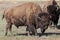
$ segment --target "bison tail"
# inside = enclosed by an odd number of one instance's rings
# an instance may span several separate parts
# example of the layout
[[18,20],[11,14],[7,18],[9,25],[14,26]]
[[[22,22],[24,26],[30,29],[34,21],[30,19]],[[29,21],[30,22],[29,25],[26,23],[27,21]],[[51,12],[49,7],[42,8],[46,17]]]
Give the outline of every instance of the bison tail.
[[3,13],[2,20],[4,19],[4,15]]
[[4,16],[6,9],[4,9],[4,12],[2,16],[2,21],[4,18]]

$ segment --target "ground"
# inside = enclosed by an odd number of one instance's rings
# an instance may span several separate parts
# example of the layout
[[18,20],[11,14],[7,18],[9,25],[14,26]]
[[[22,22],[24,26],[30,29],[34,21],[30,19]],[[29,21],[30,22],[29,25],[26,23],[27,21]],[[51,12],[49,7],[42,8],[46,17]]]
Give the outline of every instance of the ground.
[[[13,36],[9,36],[9,34],[8,32],[8,36],[4,36],[6,28],[6,20],[4,20],[6,19],[2,20],[2,16],[4,12],[4,8],[7,6],[8,7],[7,5],[14,5],[11,3],[12,4],[7,3],[5,4],[0,4],[0,40],[60,40],[60,29],[59,25],[60,27],[60,22],[59,20],[58,27],[55,29],[49,27],[45,32],[44,35],[40,36],[39,35],[41,35],[40,29],[37,29],[38,35],[38,36],[30,35],[32,36],[27,36],[26,33],[26,27],[25,26],[21,26],[18,30],[13,24],[12,30],[12,33],[15,34],[16,34],[18,35]],[[39,2],[42,6],[42,3],[45,3],[43,2]],[[10,7],[12,6],[8,6]],[[60,3],[60,2],[59,1],[59,3]],[[19,34],[17,34],[17,33],[18,33]]]

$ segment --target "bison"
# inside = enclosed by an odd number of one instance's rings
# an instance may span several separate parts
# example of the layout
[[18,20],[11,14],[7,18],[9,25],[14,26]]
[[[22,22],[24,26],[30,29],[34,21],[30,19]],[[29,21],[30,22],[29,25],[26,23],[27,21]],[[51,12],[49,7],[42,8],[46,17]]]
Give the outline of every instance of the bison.
[[[43,10],[45,10],[45,12],[49,13],[51,15],[51,19],[50,19],[51,21],[50,24],[52,24],[53,22],[54,26],[56,27],[58,23],[58,20],[59,20],[59,13],[58,12],[59,7],[57,3],[55,0],[52,0],[50,3],[50,4],[48,4],[48,5],[43,7]],[[46,9],[46,10],[45,10]]]
[[[29,2],[25,3],[24,3],[18,6],[7,9],[4,11],[3,18],[5,17],[7,23],[6,26],[6,31],[5,35],[7,35],[8,30],[9,30],[11,34],[11,29],[13,24],[18,28],[20,26],[27,26],[27,30],[31,31],[30,30],[32,26],[30,25],[35,23],[35,17],[39,18],[38,17],[38,14],[42,12],[42,11],[39,5],[35,3]],[[29,31],[28,34],[29,36]]]
[[14,25],[18,28],[20,27],[18,26],[27,26],[26,31],[27,29],[28,33],[29,36],[30,32],[35,33],[33,34],[37,35],[37,30],[36,29],[40,28],[42,33],[44,33],[46,29],[47,29],[49,24],[50,16],[48,13],[42,12],[42,11],[39,5],[35,3],[29,2],[27,3],[25,3],[21,5],[11,8],[5,10],[3,16],[3,18],[5,18],[7,23],[6,26],[6,31],[5,35],[7,35],[9,29],[10,33],[11,33],[11,29],[13,24]]

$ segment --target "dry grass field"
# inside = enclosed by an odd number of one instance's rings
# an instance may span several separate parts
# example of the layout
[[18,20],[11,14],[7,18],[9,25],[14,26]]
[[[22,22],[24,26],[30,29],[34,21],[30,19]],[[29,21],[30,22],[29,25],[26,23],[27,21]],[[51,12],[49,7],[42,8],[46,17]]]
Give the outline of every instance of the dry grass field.
[[[8,32],[8,36],[4,36],[5,32],[6,28],[5,30],[6,26],[5,28],[6,24],[6,20],[4,20],[6,19],[2,20],[2,16],[4,12],[4,9],[7,8],[13,7],[21,4],[23,2],[2,2],[4,3],[0,3],[0,40],[60,40],[60,21],[59,19],[58,27],[55,29],[49,28],[51,27],[48,28],[43,36],[39,36],[39,34],[41,34],[40,29],[37,29],[38,35],[38,36],[30,35],[32,36],[27,36],[26,33],[26,27],[22,26],[18,29],[13,25],[12,30],[13,34],[19,33],[15,36],[9,36],[9,34]],[[45,1],[43,2],[38,2],[41,7],[43,7],[44,4],[48,2]],[[60,2],[57,3],[60,4]]]

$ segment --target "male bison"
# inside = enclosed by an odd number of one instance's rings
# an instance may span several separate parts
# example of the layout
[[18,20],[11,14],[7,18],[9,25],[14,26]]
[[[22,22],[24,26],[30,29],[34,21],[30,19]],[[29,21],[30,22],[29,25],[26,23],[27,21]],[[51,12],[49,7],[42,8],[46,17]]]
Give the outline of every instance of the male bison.
[[[55,27],[57,26],[58,23],[58,19],[59,19],[59,13],[58,13],[59,8],[57,2],[55,0],[52,0],[49,5],[48,5],[46,7],[44,6],[44,9],[43,10],[45,10],[45,12],[49,13],[51,15],[51,20]],[[46,9],[46,10],[45,9]]]
[[[13,24],[18,28],[20,26],[26,25],[27,26],[27,30],[29,30],[29,32],[32,26],[31,24],[34,24],[35,22],[36,17],[35,19],[36,16],[38,19],[38,14],[42,12],[42,11],[39,5],[35,3],[30,2],[26,2],[28,3],[25,3],[21,5],[11,8],[5,10],[3,15],[3,19],[5,17],[7,23],[6,26],[6,31],[5,35],[7,35],[8,30],[9,30],[11,34],[11,29]],[[34,30],[35,30],[35,29],[34,28]],[[28,34],[29,36],[29,33]]]
[[30,31],[36,35],[37,34],[37,30],[35,29],[41,28],[41,31],[43,34],[48,27],[49,23],[49,18],[50,18],[49,14],[42,12],[42,11],[39,5],[35,3],[29,2],[27,3],[25,3],[21,5],[17,6],[16,7],[5,10],[4,14],[3,15],[3,19],[5,17],[7,23],[6,26],[6,31],[5,35],[7,35],[8,30],[9,30],[11,34],[11,29],[13,24],[18,28],[20,26],[27,26],[26,30],[29,31],[28,34],[29,36]]

